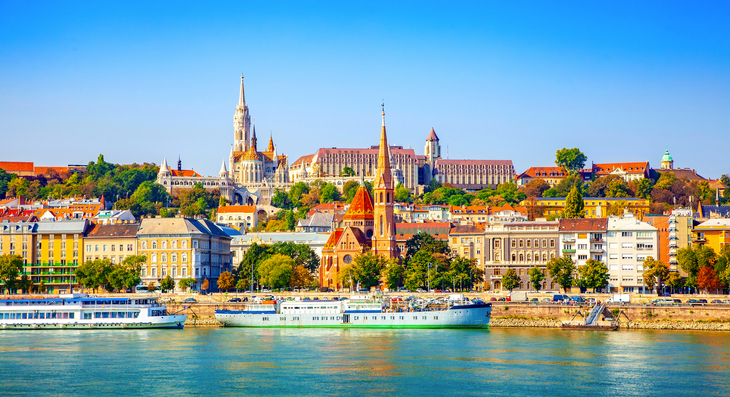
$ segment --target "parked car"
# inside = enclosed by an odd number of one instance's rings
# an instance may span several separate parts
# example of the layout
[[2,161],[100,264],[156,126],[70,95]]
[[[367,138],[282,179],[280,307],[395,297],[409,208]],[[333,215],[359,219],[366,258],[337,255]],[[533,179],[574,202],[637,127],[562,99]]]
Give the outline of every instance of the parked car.
[[537,298],[534,298],[530,299],[530,302],[539,302],[539,299]]
[[558,302],[563,303],[570,300],[570,298],[566,295],[557,294],[553,296],[552,301],[553,302]]
[[702,302],[700,300],[696,299],[690,299],[686,302],[690,305],[702,305]]
[[497,298],[496,297],[492,297],[491,296],[490,301],[497,301]]
[[500,297],[499,299],[498,297],[498,301],[503,302],[501,301],[506,301],[508,300],[504,297]]
[[674,304],[674,299],[660,298],[652,301],[651,300],[651,305],[654,306],[673,306]]
[[571,298],[570,296],[570,301],[571,301],[577,304],[585,303],[586,302],[585,299],[580,296],[572,296]]
[[229,299],[228,302],[232,302],[233,303],[238,302],[242,302],[241,298],[231,298],[233,299]]
[[164,303],[168,303],[173,301],[174,300],[170,297],[165,297],[161,299],[160,298],[160,302]]
[[703,304],[707,304],[709,302],[705,299],[699,299],[699,303]]
[[192,298],[187,298],[182,301],[184,303],[193,303],[197,302],[196,299]]
[[716,304],[721,304],[722,302],[722,300],[716,299],[714,300],[713,300],[709,303]]
[[271,293],[272,291],[268,289],[265,289],[261,290],[261,293]]

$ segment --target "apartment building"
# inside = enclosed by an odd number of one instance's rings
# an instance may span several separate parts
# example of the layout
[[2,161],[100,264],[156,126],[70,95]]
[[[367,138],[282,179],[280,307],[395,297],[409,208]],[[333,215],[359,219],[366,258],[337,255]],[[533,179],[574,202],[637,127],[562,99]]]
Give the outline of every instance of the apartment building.
[[2,223],[0,227],[0,254],[18,255],[22,257],[24,265],[23,274],[30,276],[32,282],[38,287],[42,282],[48,293],[70,293],[76,284],[74,270],[79,264],[84,255],[84,238],[91,225],[87,219],[76,220]]
[[586,261],[590,259],[605,263],[606,255],[606,237],[608,218],[589,219],[583,218],[568,218],[559,220],[559,238],[562,256],[569,256],[577,266],[585,265]]
[[169,275],[175,280],[176,288],[179,280],[183,278],[194,278],[196,282],[195,290],[200,290],[201,285],[205,279],[209,279],[209,291],[217,291],[217,279],[223,271],[231,271],[232,265],[231,238],[213,222],[203,219],[199,220],[190,218],[147,218],[142,220],[137,235],[137,252],[141,255],[147,255],[147,263],[143,266],[141,275],[143,283],[153,282],[158,284],[164,278]]
[[645,222],[640,221],[627,211],[620,217],[609,217],[606,236],[608,258],[606,262],[609,269],[609,290],[613,292],[637,292],[643,293],[648,292],[643,282],[643,262],[649,257],[658,258],[658,229]]
[[125,258],[137,254],[137,234],[140,224],[95,224],[88,233],[84,241],[85,249],[85,261],[90,261],[100,259],[108,259],[114,264],[122,263]]

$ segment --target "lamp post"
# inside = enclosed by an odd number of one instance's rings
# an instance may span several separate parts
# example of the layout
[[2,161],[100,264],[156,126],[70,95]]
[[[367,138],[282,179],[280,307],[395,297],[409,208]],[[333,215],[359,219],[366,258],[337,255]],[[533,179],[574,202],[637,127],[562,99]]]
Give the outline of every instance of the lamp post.
[[253,293],[254,276],[253,263],[252,261],[251,266],[251,279],[250,292]]
[[430,270],[431,264],[429,261],[428,266],[427,274],[428,286],[427,284],[428,289],[428,293],[431,293],[430,278]]

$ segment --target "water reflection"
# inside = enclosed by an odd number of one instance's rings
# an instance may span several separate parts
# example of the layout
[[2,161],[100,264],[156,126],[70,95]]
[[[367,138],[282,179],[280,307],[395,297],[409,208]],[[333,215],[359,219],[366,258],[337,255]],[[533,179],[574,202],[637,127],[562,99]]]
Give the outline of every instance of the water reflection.
[[730,353],[730,335],[726,333],[642,331],[596,332],[541,329],[443,330],[245,329],[199,328],[180,331],[159,330],[17,331],[0,333],[0,377],[3,381],[3,392],[51,395],[86,394],[142,395],[149,394],[181,395],[199,394],[304,395],[338,394],[393,395],[493,394],[498,395],[692,395],[701,387],[709,394],[726,394],[729,385]]

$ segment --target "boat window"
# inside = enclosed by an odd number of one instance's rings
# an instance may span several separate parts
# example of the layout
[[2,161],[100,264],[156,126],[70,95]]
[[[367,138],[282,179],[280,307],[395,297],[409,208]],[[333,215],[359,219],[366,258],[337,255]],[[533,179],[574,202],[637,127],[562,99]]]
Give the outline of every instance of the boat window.
[[101,318],[101,312],[95,312],[94,314],[94,318]]
[[399,319],[402,320],[404,319],[404,316],[399,316]]
[[92,319],[92,313],[83,313],[83,319]]
[[73,313],[69,313],[69,317],[70,319],[74,319],[75,314]]
[[354,320],[358,320],[360,318],[358,316],[354,316]]
[[434,320],[438,320],[438,316],[434,316]]
[[427,318],[427,316],[423,316],[423,318],[421,319],[426,320]]

